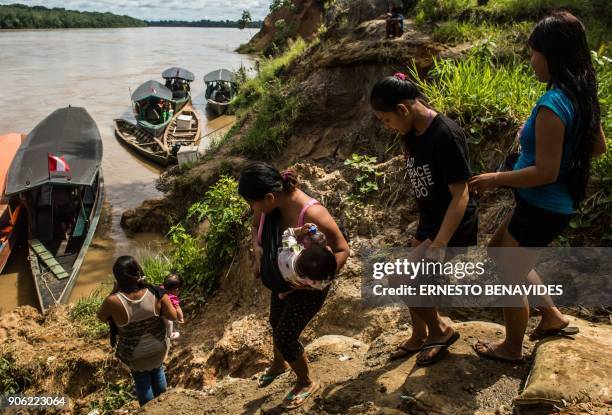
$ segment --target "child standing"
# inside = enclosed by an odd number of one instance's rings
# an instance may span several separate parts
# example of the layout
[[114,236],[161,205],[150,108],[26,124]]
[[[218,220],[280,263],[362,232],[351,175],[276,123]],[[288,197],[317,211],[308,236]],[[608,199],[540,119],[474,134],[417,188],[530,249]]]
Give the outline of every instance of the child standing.
[[[454,121],[430,107],[418,87],[400,72],[377,82],[372,89],[370,100],[376,116],[384,126],[401,134],[403,139],[408,177],[414,191],[419,217],[417,229],[412,241],[412,247],[416,247],[428,240],[432,242],[425,253],[428,258],[440,261],[447,255],[446,247],[464,247],[476,245],[478,224],[476,202],[468,193],[468,184],[471,174],[466,134]],[[459,334],[442,318],[435,307],[410,307],[413,329],[411,337],[399,345],[390,358],[406,357],[418,352],[417,365],[429,365],[439,360],[447,349],[459,338]]]
[[[163,288],[167,293],[169,298],[177,313],[177,323],[184,323],[183,313],[180,304],[179,294],[182,282],[178,275],[171,273],[165,277],[164,284],[159,288]],[[176,339],[180,337],[180,334],[176,328],[172,321],[164,319],[166,326],[168,337],[172,339]]]

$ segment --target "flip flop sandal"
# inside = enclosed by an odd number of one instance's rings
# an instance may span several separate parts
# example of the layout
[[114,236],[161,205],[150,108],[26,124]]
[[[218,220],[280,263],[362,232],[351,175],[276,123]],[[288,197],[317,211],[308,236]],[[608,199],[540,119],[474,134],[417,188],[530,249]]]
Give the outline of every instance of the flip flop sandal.
[[280,406],[284,409],[291,410],[296,409],[302,406],[306,401],[310,397],[314,394],[319,390],[321,386],[319,383],[315,383],[314,387],[309,391],[300,393],[295,395],[291,392],[288,393],[284,400],[287,403],[284,403]]
[[544,339],[548,337],[559,336],[566,337],[575,335],[579,333],[579,327],[574,327],[566,326],[565,328],[559,329],[553,329],[544,331],[539,333],[535,331],[530,334],[529,337],[530,340],[535,341]]
[[258,386],[261,388],[265,387],[271,384],[274,380],[287,371],[287,369],[286,369],[281,372],[277,374],[270,374],[268,373],[269,367],[264,373],[264,374],[259,377],[258,382]]
[[454,332],[452,336],[445,342],[440,342],[428,344],[422,347],[421,350],[422,351],[438,347],[442,349],[429,359],[423,359],[419,360],[417,356],[416,364],[420,366],[427,366],[432,364],[436,362],[442,358],[445,351],[460,338],[460,334],[458,332]]
[[[495,353],[491,346],[491,343],[485,342],[479,342],[473,345],[472,346],[473,350],[480,356],[486,358],[497,361],[500,361],[510,363],[523,363],[526,359],[523,357],[516,359],[506,358],[495,354]],[[475,345],[480,344],[486,347],[486,351],[484,352],[480,351]]]
[[397,346],[395,350],[389,357],[389,361],[392,361],[401,359],[409,357],[416,353],[418,353],[421,349],[422,348],[416,349],[409,349],[403,346],[399,345],[400,346]]

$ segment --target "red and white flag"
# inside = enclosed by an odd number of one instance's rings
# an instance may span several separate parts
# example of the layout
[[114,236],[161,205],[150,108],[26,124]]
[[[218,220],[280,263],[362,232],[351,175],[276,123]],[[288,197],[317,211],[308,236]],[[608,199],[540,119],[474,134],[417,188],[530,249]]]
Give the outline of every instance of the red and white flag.
[[70,168],[63,156],[57,156],[52,154],[48,154],[48,167],[50,173],[70,173]]

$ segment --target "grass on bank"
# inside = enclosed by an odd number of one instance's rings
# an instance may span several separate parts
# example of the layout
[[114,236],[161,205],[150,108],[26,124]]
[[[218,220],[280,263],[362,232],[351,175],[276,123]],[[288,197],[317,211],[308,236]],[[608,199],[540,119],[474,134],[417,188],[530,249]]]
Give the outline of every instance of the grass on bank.
[[[237,182],[233,177],[221,176],[218,182],[209,188],[202,200],[193,204],[189,209],[186,219],[182,222],[172,227],[168,235],[173,247],[168,256],[170,267],[182,277],[184,284],[183,292],[189,297],[193,303],[202,303],[215,289],[221,273],[226,265],[232,261],[238,249],[239,243],[248,230],[249,222],[247,214],[249,209],[246,203],[237,193]],[[161,268],[169,266],[166,264],[160,264]]]
[[79,333],[84,336],[93,339],[99,339],[108,334],[108,325],[100,321],[97,317],[97,313],[105,297],[100,289],[98,289],[86,297],[78,299],[76,303],[70,308],[69,317],[74,323]]
[[0,355],[0,396],[7,394],[14,394],[19,392],[21,388],[15,376],[13,351],[7,350],[2,350],[2,353]]
[[113,413],[128,403],[137,399],[135,392],[134,385],[131,379],[120,379],[115,382],[108,383],[103,392],[104,394],[102,398],[91,403],[89,409],[91,411],[97,410],[99,415],[109,414]]
[[239,141],[234,148],[250,157],[266,158],[277,154],[284,146],[291,133],[291,129],[294,122],[299,116],[302,105],[293,83],[284,79],[283,75],[285,71],[305,50],[307,46],[306,42],[300,38],[289,45],[285,53],[275,58],[261,60],[255,77],[244,82],[239,88],[239,93],[232,103],[238,118],[237,126],[228,132],[228,137],[236,133],[245,123],[248,116],[249,122],[249,128],[243,132]]
[[468,41],[473,41],[484,38],[502,38],[518,29],[522,35],[516,40],[524,46],[524,41],[537,20],[555,10],[566,9],[577,15],[585,25],[589,41],[592,48],[597,49],[603,44],[609,43],[612,36],[612,32],[609,23],[612,18],[612,13],[607,0],[490,0],[486,5],[478,6],[476,0],[420,0],[415,7],[414,14],[416,22],[424,27],[434,24],[433,36],[437,41],[456,43]]
[[428,77],[422,77],[414,66],[410,71],[417,84],[434,107],[454,118],[466,129],[472,143],[477,144],[501,125],[518,126],[526,118],[537,99],[544,91],[544,86],[533,77],[532,72],[525,64],[519,63],[512,65],[505,64],[494,66],[487,51],[480,53],[476,51],[460,60],[436,59]]

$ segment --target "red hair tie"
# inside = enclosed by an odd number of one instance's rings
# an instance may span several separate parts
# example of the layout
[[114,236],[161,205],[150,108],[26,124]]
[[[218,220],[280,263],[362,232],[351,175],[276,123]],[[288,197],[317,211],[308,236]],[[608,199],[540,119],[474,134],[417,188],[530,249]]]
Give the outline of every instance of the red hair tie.
[[393,75],[393,76],[398,79],[404,81],[406,80],[406,75],[400,72],[398,72]]

